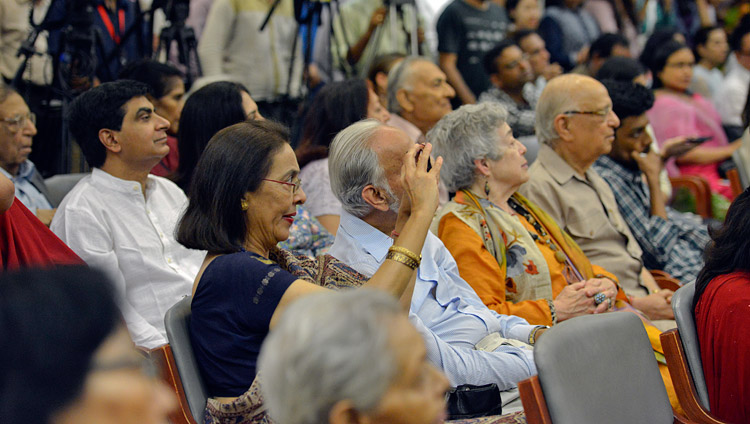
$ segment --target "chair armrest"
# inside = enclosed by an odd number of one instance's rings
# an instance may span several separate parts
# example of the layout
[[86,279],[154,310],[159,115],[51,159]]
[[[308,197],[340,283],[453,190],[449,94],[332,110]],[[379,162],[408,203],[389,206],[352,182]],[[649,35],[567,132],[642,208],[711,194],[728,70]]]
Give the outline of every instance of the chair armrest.
[[688,189],[696,198],[696,212],[705,218],[712,218],[711,197],[711,191],[707,180],[702,177],[691,175],[683,175],[676,177],[670,177],[670,181],[674,189],[681,187]]
[[649,270],[660,289],[666,289],[671,290],[675,292],[682,286],[681,282],[673,277],[669,274],[664,271],[658,270]]

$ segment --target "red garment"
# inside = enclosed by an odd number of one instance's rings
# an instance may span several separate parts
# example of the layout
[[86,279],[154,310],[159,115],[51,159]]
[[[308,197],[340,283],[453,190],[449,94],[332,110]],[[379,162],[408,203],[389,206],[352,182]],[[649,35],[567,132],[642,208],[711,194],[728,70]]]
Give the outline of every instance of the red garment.
[[168,134],[167,139],[167,144],[170,148],[169,152],[150,172],[151,174],[167,178],[174,174],[178,168],[179,162],[178,139]]
[[0,213],[0,271],[16,269],[24,267],[64,264],[85,264],[82,260],[16,198],[9,210],[4,213]]
[[712,414],[725,421],[733,423],[750,423],[750,339],[748,331],[750,324],[750,272],[735,272],[714,278],[708,285],[696,306],[695,313],[697,331],[700,344],[702,361]]

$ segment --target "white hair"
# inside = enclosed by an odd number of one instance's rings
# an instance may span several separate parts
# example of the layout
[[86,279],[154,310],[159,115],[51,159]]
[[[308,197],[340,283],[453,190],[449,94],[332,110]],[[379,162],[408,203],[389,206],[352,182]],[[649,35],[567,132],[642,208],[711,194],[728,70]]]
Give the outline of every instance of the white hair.
[[562,75],[551,80],[545,87],[537,102],[535,114],[535,131],[538,141],[548,145],[553,146],[559,138],[554,126],[554,122],[556,117],[568,110],[573,109],[577,106],[577,100],[575,100],[575,93],[570,90],[574,90],[579,86],[570,84],[568,80],[581,78],[581,75]]
[[333,193],[341,203],[344,210],[357,217],[364,217],[374,209],[362,197],[362,191],[366,186],[371,184],[388,190],[392,196],[384,171],[380,165],[377,154],[372,150],[370,142],[379,129],[386,127],[383,123],[373,119],[367,119],[353,124],[342,130],[336,135],[329,148],[329,168],[330,182]]
[[448,190],[453,192],[470,187],[476,179],[474,159],[487,158],[493,160],[501,159],[506,149],[498,146],[499,138],[498,129],[507,121],[507,110],[498,103],[490,102],[471,105],[464,105],[443,117],[426,135],[427,140],[434,145],[433,155],[443,157],[443,163],[440,174],[442,180]]
[[356,410],[367,413],[375,409],[398,372],[398,363],[393,351],[390,333],[394,327],[394,320],[403,313],[393,297],[381,291],[364,288],[347,291],[319,293],[302,298],[291,305],[263,343],[258,362],[258,369],[262,379],[261,388],[271,418],[280,424],[314,424],[327,423],[331,408],[339,401],[350,400]]
[[387,108],[390,113],[400,114],[403,110],[397,99],[397,94],[400,89],[411,90],[413,87],[412,69],[414,64],[420,62],[425,62],[434,63],[427,58],[420,56],[408,56],[392,68],[388,73],[387,94]]

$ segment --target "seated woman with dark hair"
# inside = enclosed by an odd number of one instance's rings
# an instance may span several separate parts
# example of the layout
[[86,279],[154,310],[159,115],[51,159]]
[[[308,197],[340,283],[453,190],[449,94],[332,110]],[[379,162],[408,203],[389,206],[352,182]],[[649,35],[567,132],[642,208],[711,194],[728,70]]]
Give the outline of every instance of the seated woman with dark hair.
[[351,79],[345,81],[329,84],[316,95],[305,115],[302,140],[296,151],[297,159],[302,170],[300,176],[303,182],[303,188],[310,196],[307,208],[329,232],[335,235],[338,228],[341,205],[331,190],[328,166],[328,149],[335,135],[349,125],[366,118],[372,118],[385,123],[391,116],[381,104],[378,97],[363,79]]
[[[270,121],[248,121],[223,129],[211,139],[196,168],[190,190],[190,202],[177,230],[177,240],[185,246],[206,249],[208,253],[194,284],[190,328],[194,352],[210,396],[208,414],[216,414],[249,406],[245,396],[256,377],[256,362],[261,345],[269,330],[275,326],[286,307],[299,297],[324,290],[321,286],[362,285],[363,277],[329,256],[321,257],[317,261],[295,258],[276,246],[288,237],[296,206],[304,202],[307,197],[300,186],[299,169],[294,152],[288,143],[288,134],[284,127]],[[413,159],[422,147],[415,144],[409,151],[401,176],[405,194],[397,228],[400,234],[385,262],[365,286],[381,289],[396,297],[404,296],[405,305],[410,302],[410,290],[405,292],[407,284],[414,278],[421,250],[438,200],[437,187],[441,158],[436,160],[431,171],[426,170],[431,145],[427,145],[417,161]]]
[[710,235],[712,239],[705,251],[705,265],[698,277],[695,285],[694,308],[695,322],[700,345],[702,363],[712,415],[726,422],[739,423],[750,423],[750,373],[750,340],[747,336],[747,329],[750,322],[750,190],[746,190],[737,197],[728,210],[724,225]]
[[157,379],[153,365],[135,350],[117,306],[113,288],[103,273],[80,266],[43,270],[27,270],[0,275],[0,416],[5,423],[67,424],[89,423],[106,424],[127,424],[131,423],[154,424],[167,422],[167,414],[177,406],[175,396],[167,386]]
[[152,170],[152,174],[164,177],[171,177],[176,170],[179,162],[179,154],[177,136],[179,128],[180,118],[184,103],[185,87],[183,80],[183,74],[176,68],[170,65],[147,59],[142,59],[128,64],[120,71],[119,79],[128,79],[138,81],[148,85],[150,94],[146,96],[154,106],[156,113],[169,121],[171,125],[167,131],[167,144],[171,150]]

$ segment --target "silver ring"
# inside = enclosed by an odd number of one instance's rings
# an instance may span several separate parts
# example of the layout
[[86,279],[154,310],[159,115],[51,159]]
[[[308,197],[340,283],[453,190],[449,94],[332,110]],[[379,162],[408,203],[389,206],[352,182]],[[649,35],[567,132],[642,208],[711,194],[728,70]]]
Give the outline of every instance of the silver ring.
[[594,301],[595,305],[598,305],[608,299],[606,295],[605,294],[600,292],[601,293],[597,293],[594,297]]
[[612,298],[607,298],[608,304],[608,309],[612,309],[613,307],[613,303]]

